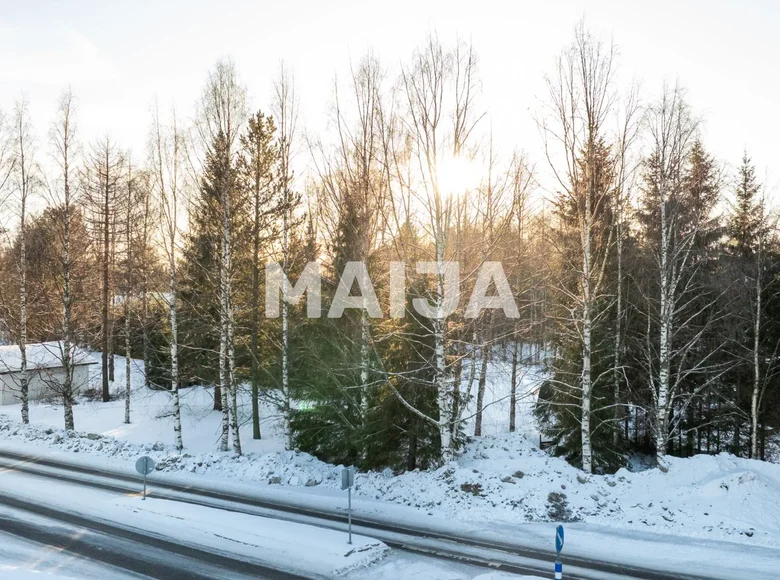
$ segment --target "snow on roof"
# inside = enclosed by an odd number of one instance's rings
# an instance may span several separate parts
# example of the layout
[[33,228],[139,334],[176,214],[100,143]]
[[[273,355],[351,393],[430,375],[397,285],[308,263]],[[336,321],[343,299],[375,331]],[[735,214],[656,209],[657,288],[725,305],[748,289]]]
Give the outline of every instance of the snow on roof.
[[[64,348],[62,341],[55,341],[51,342],[26,344],[27,369],[32,370],[48,369],[61,367]],[[18,345],[0,346],[0,375],[19,371],[21,367],[21,353]],[[73,346],[73,365],[83,365],[96,364],[89,351]]]

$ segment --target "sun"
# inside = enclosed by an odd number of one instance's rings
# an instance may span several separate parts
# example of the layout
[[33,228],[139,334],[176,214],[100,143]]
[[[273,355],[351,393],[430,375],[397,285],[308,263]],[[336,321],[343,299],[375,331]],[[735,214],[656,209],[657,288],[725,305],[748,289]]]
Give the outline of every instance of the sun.
[[439,192],[444,197],[458,196],[467,192],[479,186],[481,177],[479,168],[472,158],[465,156],[456,156],[448,155],[439,159],[437,163],[437,173]]

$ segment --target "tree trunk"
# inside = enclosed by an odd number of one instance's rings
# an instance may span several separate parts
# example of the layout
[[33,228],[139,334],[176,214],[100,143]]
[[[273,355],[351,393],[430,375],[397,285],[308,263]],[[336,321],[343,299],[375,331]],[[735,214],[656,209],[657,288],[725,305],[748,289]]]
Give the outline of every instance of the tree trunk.
[[591,417],[591,323],[589,308],[586,308],[584,315],[583,328],[583,353],[582,376],[582,398],[581,421],[582,459],[582,469],[587,473],[592,473],[592,454],[590,421]]
[[759,403],[761,391],[760,362],[760,337],[762,310],[762,291],[761,268],[760,258],[758,258],[756,272],[756,295],[754,319],[753,362],[753,389],[751,401],[751,458],[758,458],[758,435]]
[[476,406],[475,425],[474,436],[482,436],[482,425],[484,402],[484,398],[486,386],[486,378],[489,353],[489,346],[487,342],[482,346],[480,376],[479,376],[477,396]]
[[131,396],[131,339],[130,308],[129,304],[131,292],[133,262],[131,233],[131,211],[133,206],[132,197],[132,178],[129,169],[128,174],[128,196],[126,200],[125,229],[126,260],[125,287],[123,309],[124,318],[125,358],[125,424],[130,424]]
[[[622,227],[622,213],[619,213],[618,218],[616,247],[617,269],[616,311],[614,347],[613,379],[614,417],[615,424],[613,428],[613,445],[616,452],[619,448],[620,442],[620,420],[623,409],[620,403],[621,391],[620,387],[621,379],[621,374],[622,322],[622,238],[623,234]],[[622,212],[622,205],[618,210]],[[622,203],[619,199],[618,204]]]
[[514,432],[516,428],[516,416],[517,394],[517,387],[518,355],[518,341],[516,336],[513,341],[512,354],[511,382],[510,385],[510,400],[509,423],[509,431]]
[[[169,304],[169,313],[171,329],[171,341],[170,345],[171,367],[171,390],[174,420],[174,428],[175,444],[178,451],[183,451],[183,446],[179,386],[180,379],[179,374],[178,347],[178,324],[176,295],[177,287],[176,280],[175,257],[175,237],[172,236],[169,263],[169,290],[171,294]],[[176,227],[175,221],[173,227]]]
[[[453,391],[452,416],[456,418],[460,418],[462,405],[464,404],[462,392],[462,380],[464,348],[462,344],[463,341],[459,340],[456,346],[456,359],[454,367],[453,380]],[[455,422],[450,426],[451,437],[455,437]]]
[[252,409],[253,439],[257,440],[261,439],[260,419],[259,400],[259,370],[257,362],[257,334],[253,331],[252,340],[252,385],[251,383]]
[[242,450],[240,436],[240,422],[238,414],[237,396],[238,386],[235,375],[234,325],[232,298],[230,294],[230,287],[233,286],[229,283],[228,303],[229,307],[228,314],[228,326],[227,330],[228,352],[228,371],[230,387],[231,407],[231,428],[233,432],[233,450],[235,454],[242,455]]
[[103,195],[102,226],[103,230],[102,281],[102,337],[103,341],[101,358],[102,366],[102,399],[104,403],[110,401],[109,382],[110,331],[109,324],[109,310],[110,304],[109,275],[110,245],[110,195],[109,168],[110,164],[108,148],[106,148],[106,171]]
[[666,450],[669,439],[668,429],[669,411],[670,359],[670,346],[669,342],[672,335],[672,322],[673,298],[670,287],[669,270],[671,224],[667,224],[666,205],[666,199],[662,194],[660,203],[661,225],[660,272],[660,317],[659,340],[659,371],[658,390],[656,404],[655,431],[656,457],[659,468],[665,472],[669,469],[666,464]]
[[69,186],[66,169],[65,188],[66,194],[64,224],[63,276],[63,361],[64,379],[63,392],[64,420],[66,430],[74,430],[72,403],[74,392],[73,381],[71,335],[71,301],[70,278],[70,231],[71,213],[69,194]]
[[141,293],[142,313],[141,318],[143,349],[144,373],[144,384],[147,390],[150,386],[151,351],[148,324],[149,320],[148,295],[148,275],[146,269],[146,265],[143,268],[143,276]]
[[[28,364],[26,350],[27,339],[26,316],[26,267],[25,248],[26,242],[22,240],[20,252],[21,256],[20,261],[21,274],[20,279],[20,341],[19,345],[20,349],[20,382],[21,414],[23,424],[29,424],[28,376],[27,376]],[[24,228],[21,234],[24,239]]]
[[221,412],[223,410],[222,401],[221,388],[219,384],[214,384],[214,395],[213,410]]
[[369,407],[369,377],[370,353],[369,349],[370,335],[368,316],[365,306],[366,301],[364,296],[363,301],[364,307],[361,311],[361,335],[360,352],[361,366],[360,371],[361,393],[361,414],[364,425],[366,423]]
[[221,202],[222,227],[220,271],[220,325],[221,329],[220,346],[220,373],[223,404],[223,431],[221,443],[221,450],[227,452],[230,428],[233,428],[233,448],[235,453],[241,454],[240,436],[238,429],[239,423],[237,415],[237,389],[234,378],[233,311],[232,300],[232,270],[231,191],[223,190]]
[[[27,313],[26,302],[27,298],[26,285],[26,214],[27,180],[25,163],[23,155],[21,159],[22,183],[23,193],[22,191],[20,226],[19,290],[20,328],[19,338],[20,360],[21,415],[23,424],[29,424],[29,415],[27,361],[26,347],[27,341]],[[21,140],[21,127],[20,129],[20,142]]]
[[434,371],[434,383],[436,387],[439,416],[438,424],[440,436],[441,457],[442,463],[447,463],[454,457],[454,439],[451,434],[452,420],[451,414],[452,408],[452,402],[446,375],[446,360],[445,339],[446,321],[444,317],[443,303],[444,297],[444,245],[441,239],[441,233],[437,233],[436,248],[437,280],[436,311],[436,317],[433,321],[435,366]]
[[130,416],[131,404],[131,343],[130,310],[128,304],[130,296],[126,294],[125,298],[124,315],[125,319],[124,323],[125,337],[125,370],[126,374],[125,381],[125,416],[124,420],[125,424],[130,424],[131,420]]
[[261,439],[259,399],[259,361],[258,344],[259,322],[260,287],[260,218],[261,214],[259,182],[256,178],[254,193],[253,254],[252,281],[252,300],[251,339],[251,387],[253,439],[257,440]]
[[225,301],[224,265],[220,265],[220,332],[219,373],[222,420],[222,433],[220,443],[220,451],[224,452],[228,451],[229,441],[230,419],[229,415],[230,407],[228,400],[230,387],[229,382],[229,374],[227,366],[227,348],[226,325],[225,315],[227,308]]
[[229,410],[230,408],[228,398],[228,390],[225,388],[220,388],[220,398],[222,410],[222,421],[221,423],[222,429],[220,445],[220,451],[226,452],[228,451],[229,437],[230,431]]
[[[591,195],[591,186],[585,196],[585,215],[583,230],[583,278],[582,282],[583,302],[582,316],[583,320],[582,370],[581,379],[582,394],[581,405],[581,443],[582,469],[587,473],[592,473],[591,416],[591,386],[592,317],[591,258],[591,222],[592,218]],[[590,161],[587,166],[591,165]]]
[[[292,411],[289,384],[289,310],[287,300],[287,285],[282,283],[282,365],[281,372],[284,428],[286,437],[286,449],[293,449],[293,436],[291,426],[291,415]],[[283,214],[282,247],[283,270],[284,275],[288,275],[289,261],[289,231],[291,218],[290,213],[290,193],[288,189],[286,170],[284,174],[285,180],[283,192],[285,208]]]

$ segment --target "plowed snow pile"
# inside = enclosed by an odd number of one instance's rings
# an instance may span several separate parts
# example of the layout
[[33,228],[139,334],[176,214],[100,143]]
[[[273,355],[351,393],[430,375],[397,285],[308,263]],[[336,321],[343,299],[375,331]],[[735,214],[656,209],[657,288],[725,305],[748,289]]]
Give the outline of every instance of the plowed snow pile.
[[[538,521],[580,521],[608,526],[745,542],[752,545],[780,546],[780,466],[724,454],[683,459],[669,458],[670,470],[665,474],[656,469],[635,473],[623,469],[610,476],[587,476],[561,459],[550,457],[519,433],[481,438],[472,442],[457,460],[436,470],[410,472],[395,476],[388,471],[358,474],[355,491],[360,496],[402,504],[457,520],[472,522],[520,523]],[[61,450],[130,460],[147,453],[156,459],[159,471],[194,473],[273,485],[340,489],[340,467],[327,464],[307,454],[292,452],[251,453],[238,457],[228,453],[180,454],[163,443],[133,444],[108,436],[59,430],[41,425],[23,425],[0,414],[0,439],[21,440]]]

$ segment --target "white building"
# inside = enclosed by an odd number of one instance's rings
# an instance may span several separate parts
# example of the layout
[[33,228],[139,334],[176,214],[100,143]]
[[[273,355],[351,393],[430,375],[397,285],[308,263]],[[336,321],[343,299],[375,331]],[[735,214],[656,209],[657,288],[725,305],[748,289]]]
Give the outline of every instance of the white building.
[[[28,389],[28,397],[30,401],[39,399],[56,392],[56,386],[64,384],[65,370],[62,364],[64,347],[62,342],[31,343],[26,346]],[[0,346],[0,406],[19,403],[21,377],[21,353],[18,345]],[[89,365],[97,364],[90,353],[75,346],[72,351],[73,357],[73,387],[76,391],[88,387],[89,377]]]

